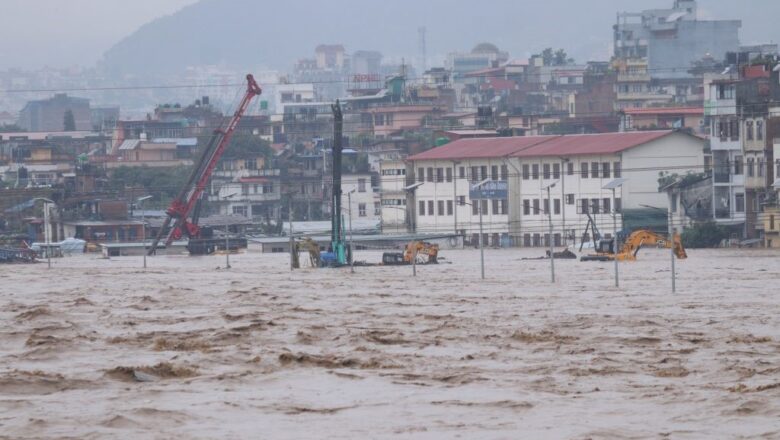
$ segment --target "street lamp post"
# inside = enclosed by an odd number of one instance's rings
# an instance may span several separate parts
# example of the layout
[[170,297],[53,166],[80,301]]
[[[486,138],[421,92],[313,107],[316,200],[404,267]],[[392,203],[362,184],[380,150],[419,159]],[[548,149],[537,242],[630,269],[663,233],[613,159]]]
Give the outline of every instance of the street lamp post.
[[551,189],[556,186],[557,182],[554,182],[546,187],[548,198],[547,210],[549,226],[549,239],[551,270],[551,282],[555,284],[555,265],[553,232],[552,211],[551,209],[552,205],[551,193]]
[[607,189],[612,191],[612,201],[613,233],[613,248],[612,250],[614,258],[615,283],[615,287],[619,289],[619,264],[617,256],[618,254],[618,237],[617,220],[616,197],[616,190],[621,187],[628,180],[624,178],[617,178],[603,187],[603,189]]
[[350,272],[354,274],[354,258],[353,239],[352,218],[352,214],[351,195],[356,192],[356,188],[354,188],[347,192],[348,202],[349,229],[349,254]]
[[[231,269],[230,260],[229,255],[230,257],[229,234],[229,220],[227,220],[227,215],[228,211],[226,205],[226,213],[225,236],[225,245],[226,265],[226,269]],[[221,198],[226,201],[236,196],[239,193],[235,193],[228,195]]]
[[[483,216],[482,201],[485,199],[480,199],[475,201],[478,205],[479,221],[479,244],[480,248],[481,270],[481,277],[484,281],[485,277],[484,250],[484,244],[483,221]],[[477,190],[487,183],[491,181],[490,179],[486,179],[474,185],[472,188],[475,192]]]
[[137,203],[142,214],[142,234],[143,256],[143,268],[146,269],[147,267],[146,236],[146,232],[145,211],[142,206],[143,202],[153,198],[152,194],[147,196],[144,196],[137,199]]
[[50,213],[50,205],[56,205],[55,201],[45,198],[37,198],[32,201],[44,201],[44,227],[45,243],[47,259],[47,268],[51,270],[51,236]]

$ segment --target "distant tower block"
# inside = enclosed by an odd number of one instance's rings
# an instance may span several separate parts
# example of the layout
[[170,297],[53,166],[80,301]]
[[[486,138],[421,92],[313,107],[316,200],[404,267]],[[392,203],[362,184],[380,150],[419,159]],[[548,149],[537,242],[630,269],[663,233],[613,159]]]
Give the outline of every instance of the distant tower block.
[[426,38],[427,30],[424,26],[418,28],[419,42],[419,49],[421,58],[422,74],[427,70],[427,43]]

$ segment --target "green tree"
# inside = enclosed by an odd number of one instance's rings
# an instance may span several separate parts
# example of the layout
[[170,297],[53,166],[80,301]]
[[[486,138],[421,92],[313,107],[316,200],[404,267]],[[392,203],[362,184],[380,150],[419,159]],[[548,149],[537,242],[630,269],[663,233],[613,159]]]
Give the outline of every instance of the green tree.
[[269,142],[256,136],[242,133],[235,133],[230,143],[224,153],[224,157],[230,159],[253,159],[259,157],[264,157],[266,168],[270,167],[274,156],[274,152]]
[[684,246],[688,248],[713,248],[719,246],[722,240],[729,238],[730,232],[728,228],[723,226],[718,225],[713,221],[701,223],[695,225],[691,228],[686,228],[681,237]]
[[0,126],[0,133],[26,132],[26,130],[16,124],[12,124],[10,125],[4,125]]
[[74,114],[72,110],[68,109],[64,114],[64,119],[63,123],[64,127],[64,131],[76,131],[76,126]]
[[541,56],[543,60],[543,64],[546,66],[552,66],[554,61],[555,57],[555,56],[554,52],[552,48],[547,48],[542,51]]
[[553,60],[553,65],[558,66],[563,66],[573,64],[574,60],[568,56],[567,52],[563,49],[559,49],[554,53]]

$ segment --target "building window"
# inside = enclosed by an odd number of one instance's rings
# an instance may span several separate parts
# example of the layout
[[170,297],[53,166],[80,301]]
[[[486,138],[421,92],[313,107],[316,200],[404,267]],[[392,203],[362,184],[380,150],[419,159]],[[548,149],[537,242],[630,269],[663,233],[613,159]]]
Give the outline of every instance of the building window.
[[762,179],[765,175],[766,161],[762,158],[758,160],[757,173],[758,177],[762,177]]
[[615,162],[613,163],[614,177],[616,178],[620,178],[622,177],[622,173],[621,162]]
[[554,233],[554,246],[558,247],[562,246],[562,237],[560,233],[556,233],[555,235]]
[[755,165],[755,159],[751,157],[747,159],[746,167],[747,169],[747,176],[750,177],[754,177],[755,173],[754,171]]
[[448,216],[452,216],[453,214],[453,202],[452,200],[448,200],[447,203],[447,214]]
[[530,204],[530,200],[526,199],[524,199],[523,202],[523,215],[525,216],[529,216],[530,214],[531,205]]
[[735,156],[734,163],[734,175],[742,175],[743,173],[743,157],[741,156]]
[[487,214],[488,212],[488,200],[485,199],[480,201],[480,205],[481,211],[483,214]]
[[538,247],[542,246],[541,245],[541,235],[537,233],[535,234],[533,234],[533,246]]
[[541,213],[540,210],[540,200],[538,199],[534,199],[533,202],[533,215],[538,215]]
[[560,179],[561,171],[560,164],[556,163],[554,164],[553,165],[553,179]]
[[472,166],[471,169],[471,180],[472,182],[476,182],[480,181],[479,176],[479,167],[475,166]]
[[594,179],[599,177],[599,164],[598,162],[594,162],[592,163],[591,164],[591,175]]
[[438,207],[437,215],[440,216],[444,216],[445,214],[445,202],[442,200],[441,200],[437,202],[437,209]]
[[359,203],[358,205],[359,217],[365,217],[367,216],[366,205],[365,203]]
[[756,140],[760,141],[764,140],[764,123],[762,120],[758,120],[755,122],[756,126]]
[[446,181],[448,182],[452,182],[453,178],[453,172],[452,168],[446,168]]
[[538,180],[540,176],[539,173],[539,165],[537,164],[533,164],[532,167],[532,179],[534,180]]
[[523,166],[522,164],[522,176],[523,180],[529,180],[530,178],[530,167],[528,164],[524,164]]
[[245,206],[233,206],[232,209],[233,214],[236,215],[247,216],[247,207]]
[[428,167],[427,170],[427,181],[429,182],[433,182],[434,180],[434,170],[432,167]]
[[433,216],[435,215],[434,206],[434,200],[433,202],[432,200],[427,202],[428,204],[428,214],[429,216]]
[[745,126],[746,141],[752,141],[754,138],[754,136],[753,121],[746,121]]
[[366,179],[362,178],[358,179],[358,192],[363,193],[367,192],[366,191]]
[[502,165],[501,168],[501,180],[503,181],[507,181],[508,179],[508,168],[506,165]]
[[523,246],[525,247],[529,247],[532,245],[531,238],[531,234],[524,234],[523,239]]
[[436,171],[436,182],[444,182],[444,172],[443,168],[437,168]]
[[503,215],[507,215],[508,213],[508,200],[504,199],[500,201],[500,214]]
[[604,178],[611,178],[611,166],[610,162],[604,162],[602,165],[602,174]]
[[425,208],[425,201],[419,201],[419,216],[424,216],[426,215]]
[[466,197],[464,196],[457,196],[457,202],[458,206],[464,206],[466,202]]
[[375,202],[374,205],[374,216],[380,216],[381,214],[381,203],[379,202]]
[[551,171],[550,164],[543,164],[543,179],[548,180],[551,178]]
[[571,176],[574,175],[574,163],[572,162],[568,162],[567,165],[567,174]]
[[589,199],[580,199],[580,206],[578,206],[578,213],[581,214],[586,214],[590,212],[589,209]]
[[425,178],[424,168],[418,168],[418,172],[417,179],[418,182],[424,182]]
[[544,199],[543,202],[544,209],[543,213],[546,215],[550,213],[550,199]]
[[560,215],[561,213],[561,200],[559,199],[554,199],[554,214],[556,215]]
[[478,206],[479,200],[472,200],[472,205],[471,203],[472,211],[472,215],[476,215],[475,216],[479,214],[479,204]]
[[745,212],[745,198],[744,194],[735,194],[735,198],[736,212],[741,213]]
[[492,214],[494,215],[498,215],[500,211],[499,202],[499,200],[495,199],[493,199],[491,205],[492,203]]
[[586,162],[582,162],[581,165],[581,178],[586,179],[589,177],[589,172],[588,163]]
[[616,198],[615,201],[615,208],[614,206],[615,213],[620,213],[622,210],[622,199],[620,198]]
[[600,203],[599,199],[591,199],[591,212],[594,214],[599,214],[600,212]]
[[499,173],[499,167],[494,165],[495,166],[491,166],[491,178],[493,181],[497,181],[499,180],[499,176],[498,171]]
[[604,213],[610,213],[611,211],[611,199],[609,198],[603,198],[602,203],[602,208]]
[[465,167],[461,166],[460,168],[459,166],[459,177],[460,179],[464,179],[466,178],[465,171]]
[[488,167],[486,166],[482,166],[481,169],[480,179],[476,181],[480,181],[488,178]]
[[569,205],[574,205],[575,201],[575,195],[573,194],[566,194],[566,204]]

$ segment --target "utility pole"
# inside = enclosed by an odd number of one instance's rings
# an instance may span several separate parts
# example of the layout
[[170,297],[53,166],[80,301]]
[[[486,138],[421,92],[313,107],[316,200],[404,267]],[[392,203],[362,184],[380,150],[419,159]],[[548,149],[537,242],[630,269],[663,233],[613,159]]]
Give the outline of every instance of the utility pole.
[[143,268],[146,269],[147,267],[146,236],[146,232],[145,211],[143,208],[143,202],[149,200],[154,197],[151,195],[141,197],[137,199],[138,206],[142,213],[142,234],[143,256]]
[[290,226],[289,247],[290,245],[290,270],[294,271],[295,252],[297,251],[294,238],[293,223],[293,216],[292,197],[291,193],[288,199],[288,219]]
[[671,192],[671,188],[668,191],[669,206],[668,215],[668,231],[670,243],[671,269],[671,277],[672,293],[676,293],[676,271],[675,252],[675,248],[673,220],[673,198]]
[[615,281],[615,287],[619,289],[619,264],[617,256],[619,251],[618,250],[618,240],[617,217],[617,213],[615,208],[616,196],[616,188],[612,188],[613,228],[613,250],[614,259]]
[[354,274],[354,257],[353,238],[352,219],[352,215],[351,194],[355,192],[354,188],[347,193],[348,198],[349,230],[349,254],[350,272]]
[[481,277],[484,281],[485,277],[484,250],[484,244],[483,223],[483,219],[482,200],[477,200],[478,205],[479,219],[479,226],[480,234],[479,241],[480,247],[481,269]]
[[456,171],[457,165],[461,162],[455,161],[453,163],[453,203],[454,225],[454,233],[457,238],[458,232],[458,224],[457,213],[458,209],[457,190],[457,175]]
[[553,231],[552,212],[550,208],[552,207],[551,193],[551,189],[556,185],[554,183],[546,187],[548,198],[548,210],[547,210],[549,225],[549,247],[551,267],[551,282],[555,284],[555,264],[553,236]]

